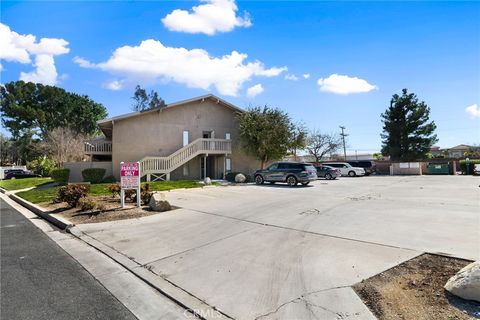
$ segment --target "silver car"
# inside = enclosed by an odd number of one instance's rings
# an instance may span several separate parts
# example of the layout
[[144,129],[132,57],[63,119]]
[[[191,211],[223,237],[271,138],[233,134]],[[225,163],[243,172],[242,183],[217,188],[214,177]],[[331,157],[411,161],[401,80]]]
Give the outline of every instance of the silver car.
[[357,176],[364,176],[366,171],[362,168],[356,167],[351,166],[349,163],[343,162],[329,162],[327,163],[322,163],[325,165],[340,169],[341,175],[344,176],[354,177]]

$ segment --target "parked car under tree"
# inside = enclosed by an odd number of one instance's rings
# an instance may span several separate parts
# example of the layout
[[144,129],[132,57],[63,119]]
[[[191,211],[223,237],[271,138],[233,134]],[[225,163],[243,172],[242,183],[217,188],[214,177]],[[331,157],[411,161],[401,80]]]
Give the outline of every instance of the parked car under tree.
[[290,162],[279,162],[271,164],[267,169],[257,170],[254,174],[255,184],[260,185],[266,182],[274,183],[279,182],[287,183],[290,186],[295,186],[299,183],[305,186],[309,184],[312,180],[317,180],[317,172],[314,166],[308,163]]
[[5,180],[14,179],[30,178],[37,177],[41,177],[41,175],[37,174],[27,171],[20,169],[12,169],[14,170],[9,170],[5,172]]
[[351,166],[356,167],[363,168],[365,171],[365,175],[375,174],[376,172],[376,165],[374,161],[356,160],[348,161],[348,162]]

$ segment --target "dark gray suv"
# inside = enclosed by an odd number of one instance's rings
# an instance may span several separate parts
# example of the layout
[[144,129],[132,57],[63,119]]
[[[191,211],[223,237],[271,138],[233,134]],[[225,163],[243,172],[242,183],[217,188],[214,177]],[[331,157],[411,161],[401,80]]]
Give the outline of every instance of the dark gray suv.
[[290,162],[277,162],[262,170],[257,170],[254,174],[255,183],[259,185],[265,182],[275,183],[276,182],[286,182],[290,186],[294,186],[300,183],[303,185],[308,185],[310,181],[317,180],[317,172],[314,166],[308,163]]

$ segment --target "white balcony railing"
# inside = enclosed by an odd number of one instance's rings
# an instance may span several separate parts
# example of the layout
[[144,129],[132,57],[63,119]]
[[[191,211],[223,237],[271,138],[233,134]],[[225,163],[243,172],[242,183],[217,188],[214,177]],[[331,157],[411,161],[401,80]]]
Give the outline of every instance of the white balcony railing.
[[90,140],[92,141],[88,141],[84,142],[84,150],[85,154],[90,155],[108,155],[112,153],[112,143],[111,141],[103,140]]

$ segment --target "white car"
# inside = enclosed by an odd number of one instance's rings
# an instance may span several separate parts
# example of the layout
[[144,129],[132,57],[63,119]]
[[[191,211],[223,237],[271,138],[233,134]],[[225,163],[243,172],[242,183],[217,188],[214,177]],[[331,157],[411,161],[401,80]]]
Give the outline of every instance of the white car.
[[348,176],[352,177],[359,176],[364,176],[365,172],[364,168],[356,167],[354,167],[347,163],[343,162],[331,162],[322,164],[330,166],[332,167],[337,168],[340,170],[342,176]]
[[480,164],[475,164],[474,167],[473,174],[476,175],[480,175]]

